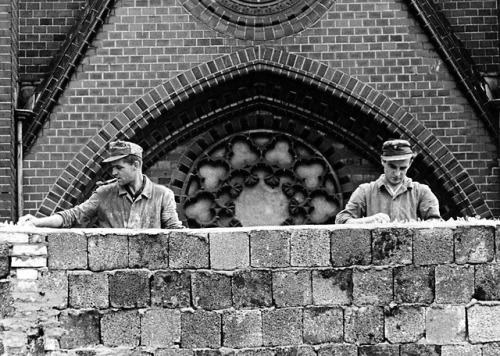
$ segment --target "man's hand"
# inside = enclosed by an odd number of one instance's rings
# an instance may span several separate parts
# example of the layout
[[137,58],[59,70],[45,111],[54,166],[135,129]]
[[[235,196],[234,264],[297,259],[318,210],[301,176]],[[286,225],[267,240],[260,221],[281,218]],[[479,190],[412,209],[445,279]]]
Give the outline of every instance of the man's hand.
[[21,226],[36,227],[35,220],[36,222],[37,218],[30,214],[28,214],[24,216],[20,217],[16,225]]
[[21,226],[36,227],[42,227],[57,228],[63,226],[63,219],[61,215],[55,214],[51,216],[38,218],[30,214],[28,214],[18,219],[17,225]]
[[368,217],[358,218],[351,218],[344,223],[348,224],[359,224],[380,223],[388,223],[390,222],[390,218],[387,214],[383,213],[378,213],[376,214]]

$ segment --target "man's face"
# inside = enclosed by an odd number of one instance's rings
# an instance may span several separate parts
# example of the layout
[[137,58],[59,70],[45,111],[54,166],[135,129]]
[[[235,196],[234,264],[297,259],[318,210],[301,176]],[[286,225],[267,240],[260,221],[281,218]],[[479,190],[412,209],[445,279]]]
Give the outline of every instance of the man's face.
[[384,170],[385,177],[388,184],[392,186],[396,186],[400,184],[406,176],[406,174],[411,164],[411,158],[407,158],[409,159],[389,161],[382,160],[382,163]]
[[117,182],[120,186],[124,186],[132,183],[135,179],[137,174],[138,168],[138,162],[134,161],[133,164],[130,164],[121,159],[111,163],[112,167],[112,173],[113,177],[117,178]]

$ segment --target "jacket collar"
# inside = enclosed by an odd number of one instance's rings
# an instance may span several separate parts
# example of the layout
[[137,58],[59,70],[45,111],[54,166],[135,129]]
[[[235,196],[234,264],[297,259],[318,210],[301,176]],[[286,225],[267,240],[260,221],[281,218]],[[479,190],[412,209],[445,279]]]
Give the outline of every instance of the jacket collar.
[[[144,188],[142,192],[141,191],[141,196],[150,199],[152,195],[152,183],[150,179],[145,175],[143,175],[144,184]],[[118,195],[122,196],[127,194],[127,190],[122,186],[117,185],[118,187]]]
[[[414,185],[414,184],[411,178],[406,177],[404,178],[402,187],[404,188],[403,191],[404,191],[408,189],[412,189]],[[387,190],[387,185],[385,181],[385,174],[383,174],[377,179],[376,183],[379,190],[380,189],[383,187]]]

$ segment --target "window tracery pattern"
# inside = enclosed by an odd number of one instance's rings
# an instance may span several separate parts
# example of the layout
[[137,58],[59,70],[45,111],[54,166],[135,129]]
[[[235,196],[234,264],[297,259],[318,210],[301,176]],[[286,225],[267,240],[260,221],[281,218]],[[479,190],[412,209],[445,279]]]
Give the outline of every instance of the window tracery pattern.
[[339,180],[333,169],[321,154],[299,138],[269,130],[256,130],[243,133],[235,134],[225,138],[205,151],[193,164],[182,189],[181,204],[188,226],[192,228],[206,227],[320,224],[332,223],[342,204],[342,196]]

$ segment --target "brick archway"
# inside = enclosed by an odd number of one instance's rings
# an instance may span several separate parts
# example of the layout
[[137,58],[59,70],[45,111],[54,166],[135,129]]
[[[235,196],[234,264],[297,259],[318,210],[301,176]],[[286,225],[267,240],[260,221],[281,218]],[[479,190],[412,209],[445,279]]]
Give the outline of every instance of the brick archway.
[[228,115],[255,107],[268,109],[294,119],[294,125],[303,125],[307,132],[324,131],[337,136],[373,161],[378,161],[378,152],[381,142],[390,137],[400,137],[408,139],[413,143],[419,153],[414,165],[416,175],[442,192],[442,200],[447,202],[450,215],[491,217],[491,213],[470,177],[453,155],[435,136],[401,106],[371,87],[340,71],[308,58],[274,49],[262,47],[252,47],[216,59],[193,68],[155,88],[127,108],[102,129],[76,156],[56,182],[40,207],[39,213],[45,215],[70,207],[88,197],[95,184],[105,173],[101,166],[106,144],[116,139],[125,139],[140,143],[145,149],[145,165],[151,165],[172,148],[192,137],[198,132],[208,131],[217,124],[223,124]]

